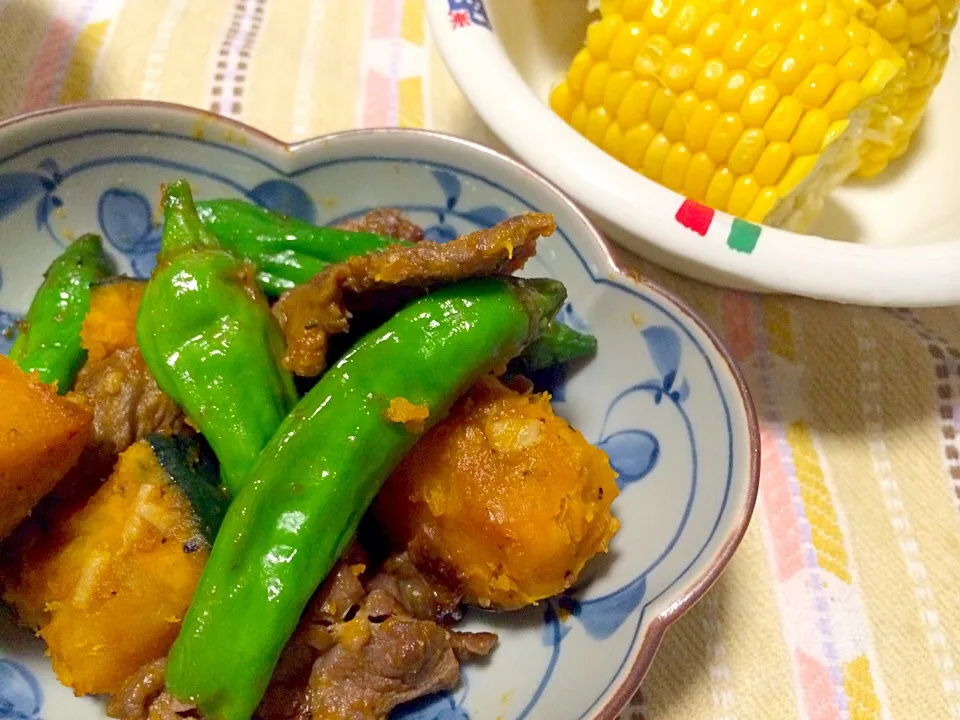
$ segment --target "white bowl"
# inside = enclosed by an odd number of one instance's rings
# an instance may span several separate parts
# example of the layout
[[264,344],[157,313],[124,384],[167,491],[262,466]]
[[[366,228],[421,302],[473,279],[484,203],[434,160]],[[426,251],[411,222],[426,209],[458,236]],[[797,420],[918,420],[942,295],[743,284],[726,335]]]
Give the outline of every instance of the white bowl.
[[960,304],[960,181],[960,139],[955,120],[960,113],[960,62],[953,59],[935,95],[926,121],[909,156],[893,164],[886,175],[870,183],[852,183],[838,190],[809,236],[736,221],[725,213],[715,213],[704,235],[682,224],[685,198],[649,180],[604,153],[563,122],[547,105],[548,95],[581,45],[589,18],[584,0],[425,0],[432,32],[449,70],[479,115],[513,152],[569,194],[617,242],[667,268],[711,283],[744,289],[790,293],[829,300],[870,305],[931,306]]
[[[54,110],[0,124],[0,319],[9,323],[25,311],[47,265],[71,236],[98,231],[123,270],[142,276],[149,273],[159,241],[154,225],[161,182],[188,177],[199,197],[242,196],[322,224],[384,205],[401,208],[439,239],[487,225],[503,217],[534,209],[555,213],[559,230],[526,269],[527,274],[554,276],[566,282],[571,298],[560,319],[591,328],[599,337],[599,354],[576,371],[549,376],[558,411],[608,451],[625,488],[613,507],[624,524],[609,555],[591,566],[579,589],[561,603],[574,614],[565,620],[557,602],[509,615],[472,614],[466,627],[497,630],[502,642],[487,664],[467,666],[459,689],[396,714],[408,718],[614,718],[640,684],[666,627],[693,604],[717,578],[745,532],[758,490],[759,446],[755,414],[742,379],[716,338],[682,302],[646,282],[637,282],[617,269],[604,242],[582,214],[551,185],[513,161],[480,146],[438,134],[401,130],[367,131],[330,136],[290,147],[239,124],[171,105],[114,103]],[[0,619],[0,713],[8,707],[16,718],[103,719],[102,703],[92,698],[77,699],[55,680],[39,643],[8,619]]]

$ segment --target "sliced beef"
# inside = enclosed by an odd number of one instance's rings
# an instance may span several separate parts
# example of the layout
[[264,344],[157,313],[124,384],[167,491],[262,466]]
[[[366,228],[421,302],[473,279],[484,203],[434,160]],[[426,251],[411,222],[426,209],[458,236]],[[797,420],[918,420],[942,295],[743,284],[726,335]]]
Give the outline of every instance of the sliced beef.
[[408,219],[398,210],[386,208],[374,210],[360,217],[346,221],[336,226],[342,229],[375,234],[415,243],[423,240],[423,230]]
[[351,643],[340,642],[318,659],[313,668],[306,693],[306,704],[313,720],[372,720],[386,717],[397,705],[422,696],[454,687],[459,679],[459,665],[450,644],[450,634],[434,622],[391,616],[379,623],[371,623],[365,618],[356,618],[351,622],[363,625],[361,640]]
[[[389,556],[374,573],[366,571],[367,555],[357,543],[347,551],[315,596],[283,653],[256,716],[260,720],[385,720],[392,709],[405,702],[455,686],[459,678],[459,663],[485,655],[492,651],[498,638],[491,633],[459,633],[449,629],[449,621],[459,616],[459,595],[417,570],[405,553]],[[178,702],[163,690],[163,660],[143,668],[110,703],[109,714],[123,720],[180,720],[198,717],[194,707]]]
[[287,367],[298,375],[313,378],[325,369],[330,336],[348,332],[350,315],[369,305],[371,299],[361,297],[370,294],[392,306],[409,298],[409,293],[397,293],[398,289],[411,288],[419,290],[443,283],[473,277],[512,273],[522,267],[535,252],[537,239],[551,234],[556,228],[552,216],[543,214],[527,214],[510,219],[488,230],[480,230],[447,243],[424,241],[412,246],[392,246],[378,253],[354,257],[342,263],[329,266],[307,283],[285,293],[272,309],[285,333],[287,351],[284,361]]
[[149,434],[157,432],[168,434],[180,433],[188,430],[183,414],[177,405],[161,391],[148,369],[139,349],[135,346],[119,350],[98,361],[84,366],[79,373],[72,392],[86,399],[94,413],[93,432],[86,451],[92,464],[104,466],[107,474],[117,456],[135,442]]

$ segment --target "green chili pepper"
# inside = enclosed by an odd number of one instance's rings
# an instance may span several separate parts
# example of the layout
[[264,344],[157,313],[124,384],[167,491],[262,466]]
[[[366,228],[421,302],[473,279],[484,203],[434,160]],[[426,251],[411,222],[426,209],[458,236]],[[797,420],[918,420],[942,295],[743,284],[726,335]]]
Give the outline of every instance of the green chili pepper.
[[159,387],[180,405],[211,445],[219,461],[223,480],[231,494],[236,494],[260,452],[297,400],[292,377],[280,364],[284,351],[281,333],[253,279],[252,266],[228,253],[198,220],[188,184],[182,180],[167,186],[164,201],[164,228],[157,268],[146,287],[137,319],[137,336],[142,354]]
[[597,347],[597,341],[594,336],[581,333],[559,322],[555,321],[550,324],[541,337],[529,346],[517,360],[518,369],[522,371],[534,371],[557,365],[594,354]]
[[332,227],[318,227],[293,218],[282,216],[253,204],[238,200],[224,199],[198,202],[197,211],[204,225],[220,240],[224,247],[239,256],[252,260],[259,267],[258,279],[267,294],[276,296],[296,285],[307,282],[328,264],[342,262],[350,257],[380,250],[395,244],[410,245],[411,243],[374,234],[343,230]]
[[[319,380],[283,423],[262,453],[248,483],[229,508],[179,636],[170,653],[166,673],[167,689],[177,697],[196,704],[208,720],[249,720],[263,694],[281,652],[309,600],[345,548],[384,480],[426,430],[445,416],[456,399],[482,375],[504,365],[540,334],[564,299],[566,290],[557,280],[477,279],[446,287],[411,303],[359,342]],[[400,397],[429,409],[428,420],[418,427],[389,421],[387,414],[392,399]]]
[[94,283],[111,275],[113,271],[109,258],[104,254],[100,238],[94,235],[84,235],[68,245],[64,251],[49,267],[27,313],[24,324],[10,351],[10,358],[26,371],[36,371],[43,382],[56,383],[58,392],[62,395],[71,389],[76,375],[86,360],[87,352],[82,346],[80,333],[84,319],[90,307],[91,289]]
[[[351,257],[381,250],[391,245],[413,245],[408,242],[375,234],[349,231],[331,227],[319,227],[274,213],[261,207],[241,200],[223,199],[198,202],[197,209],[202,222],[220,241],[226,249],[255,263],[258,267],[258,282],[267,294],[275,297],[295,286],[308,281],[328,264],[342,262]],[[554,321],[538,342],[524,352],[520,365],[527,370],[534,370],[571,361],[594,353],[597,345],[596,338],[576,331]]]

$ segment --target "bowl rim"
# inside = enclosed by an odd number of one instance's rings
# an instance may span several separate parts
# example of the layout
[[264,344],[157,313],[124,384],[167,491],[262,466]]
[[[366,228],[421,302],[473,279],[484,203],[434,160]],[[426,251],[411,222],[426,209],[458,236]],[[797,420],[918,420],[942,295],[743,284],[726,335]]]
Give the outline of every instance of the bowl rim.
[[[619,244],[677,272],[717,285],[763,292],[779,292],[844,303],[877,306],[947,306],[960,303],[960,287],[952,270],[960,265],[960,238],[904,247],[875,246],[829,239],[747,222],[696,203],[627,167],[578,133],[553,112],[520,75],[495,31],[496,23],[455,28],[450,21],[451,0],[425,0],[432,36],[450,73],[476,113],[506,146],[532,168],[554,180],[569,196],[615,230]],[[747,227],[756,235],[750,251],[740,250],[733,236]],[[688,221],[695,214],[699,222]]]
[[256,138],[269,147],[292,154],[304,149],[350,139],[388,135],[413,138],[423,138],[487,156],[544,188],[570,211],[599,250],[608,266],[621,278],[660,295],[701,332],[723,362],[734,381],[744,411],[748,441],[749,466],[745,499],[738,516],[712,559],[688,589],[661,613],[651,618],[628,670],[603,705],[589,709],[584,717],[593,720],[615,720],[637,691],[651,665],[667,629],[698,602],[720,577],[738,548],[750,524],[759,494],[761,446],[757,411],[744,376],[723,340],[689,304],[672,291],[644,277],[620,259],[614,249],[583,211],[554,183],[526,165],[494,149],[473,141],[435,130],[389,127],[345,130],[317,136],[292,143],[288,143],[235,119],[218,115],[207,110],[177,103],[143,100],[103,100],[62,105],[16,115],[0,122],[0,134],[38,119],[65,114],[83,114],[90,111],[131,109],[148,110],[203,118]]

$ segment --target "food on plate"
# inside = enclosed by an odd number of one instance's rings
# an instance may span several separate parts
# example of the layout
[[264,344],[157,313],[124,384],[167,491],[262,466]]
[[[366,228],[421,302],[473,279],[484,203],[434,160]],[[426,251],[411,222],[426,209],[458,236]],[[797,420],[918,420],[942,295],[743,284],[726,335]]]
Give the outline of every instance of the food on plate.
[[[69,288],[83,303],[37,327],[52,339],[72,327],[76,342],[45,343],[45,367],[57,367],[56,385],[44,384],[7,359],[0,361],[0,386],[20,387],[21,396],[2,422],[26,422],[31,440],[14,448],[24,475],[40,475],[11,525],[33,511],[0,545],[0,584],[20,619],[46,642],[58,677],[77,694],[110,694],[109,714],[127,720],[203,718],[210,720],[384,718],[399,704],[457,685],[461,664],[494,651],[496,635],[455,630],[466,605],[510,610],[569,590],[590,558],[605,551],[619,526],[610,509],[618,490],[607,456],[558,416],[521,373],[592,354],[597,340],[557,321],[567,291],[558,280],[513,277],[555,227],[551,215],[526,214],[444,244],[425,241],[421,230],[395,210],[376,210],[339,228],[316,228],[236,200],[195,202],[186,181],[165,186],[163,233],[156,267],[147,283],[101,273],[85,275]],[[50,437],[64,444],[81,419],[86,429],[71,440],[69,462],[53,463]],[[83,238],[84,252],[102,255],[98,239]],[[74,245],[51,267],[71,266]],[[51,270],[33,307],[49,289]]]
[[885,94],[887,100],[876,109],[871,120],[870,135],[861,150],[861,163],[857,173],[863,177],[872,177],[882,172],[889,162],[905,154],[926,112],[931,96],[940,82],[950,54],[950,38],[957,21],[959,2],[955,0],[890,0],[886,2],[857,3],[856,8],[860,18],[888,41],[906,62],[906,71],[896,79],[891,92]]
[[350,297],[408,289],[415,290],[470,277],[507,273],[520,269],[535,252],[537,238],[555,231],[552,217],[540,214],[528,214],[444,243],[423,241],[409,247],[391,246],[378,253],[353,257],[325,269],[310,281],[289,291],[274,305],[273,310],[284,332],[287,350],[283,363],[298,375],[310,377],[318,375],[324,368],[329,336],[349,331]]
[[94,235],[86,235],[69,244],[65,251],[47,270],[44,281],[33,300],[19,334],[10,350],[10,358],[26,371],[35,371],[42,382],[55,384],[59,393],[64,394],[69,390],[86,356],[81,340],[81,328],[90,305],[93,282],[109,277],[112,269],[109,259],[104,255],[101,240]]
[[0,397],[4,406],[0,418],[0,538],[6,537],[31,510],[67,473],[77,462],[90,434],[92,423],[91,413],[86,407],[58,395],[54,386],[40,382],[35,375],[27,373],[6,357],[0,356]]
[[[924,103],[946,56],[946,36],[955,19],[956,9],[943,9],[936,3],[917,6],[909,20],[906,6],[897,0],[877,8],[850,0],[750,0],[746,3],[681,0],[659,4],[644,0],[604,0],[598,4],[601,17],[590,25],[584,45],[550,99],[551,108],[592,142],[642,174],[694,200],[745,219],[801,231],[819,214],[826,196],[860,167],[861,174],[876,174],[892,154],[902,153],[921,107],[905,112],[910,103]],[[923,75],[923,89],[905,90],[918,75]],[[909,50],[913,38],[919,39],[929,51]]]
[[432,568],[462,591],[467,601],[478,606],[512,610],[566,591],[588,560],[603,550],[620,526],[609,510],[619,491],[607,457],[553,412],[547,395],[516,392],[492,376],[478,382],[459,400],[445,422],[436,426],[404,457],[376,499],[375,515],[398,544],[405,547],[417,563]]
[[145,360],[161,389],[179,405],[212,446],[220,462],[225,482],[232,493],[238,492],[261,450],[297,401],[292,376],[281,365],[283,342],[265,299],[254,282],[255,266],[223,250],[218,240],[199,221],[187,183],[178,180],[165,189],[163,234],[158,264],[144,294],[137,320],[137,339]]
[[[225,249],[258,265],[257,281],[268,296],[274,297],[317,276],[326,266],[394,246],[393,265],[403,263],[409,270],[412,262],[423,264],[429,254],[444,256],[449,269],[452,249],[437,249],[435,242],[430,248],[408,254],[401,249],[423,240],[423,231],[395,210],[378,209],[334,227],[317,227],[293,218],[288,218],[244,201],[231,199],[197,202],[197,211],[204,225],[218,238]],[[521,355],[524,368],[532,370],[592,355],[596,349],[595,338],[552,321],[539,340]],[[409,286],[413,277],[393,279]],[[515,223],[508,232],[520,232]],[[411,297],[409,291],[401,297]]]
[[[190,497],[158,460],[149,442],[140,441],[123,452],[112,475],[83,507],[22,557],[17,572],[7,579],[4,597],[17,611],[21,617],[47,644],[58,679],[80,694],[118,692],[125,680],[145,663],[165,654],[176,636],[209,553],[209,541]],[[207,495],[215,497],[217,477],[201,479],[183,474],[179,482],[207,483]]]
[[[566,299],[564,287],[558,281],[487,278],[457,283],[413,301],[360,341],[320,379],[281,424],[247,479],[247,485],[231,505],[177,642],[172,647],[167,666],[167,685],[176,697],[191,699],[206,715],[227,718],[249,718],[266,689],[276,661],[315,589],[336,562],[384,480],[422,433],[386,417],[391,398],[402,397],[429,409],[428,425],[444,417],[459,394],[484,374],[504,365],[537,335]],[[237,625],[252,628],[238,638]],[[214,675],[203,671],[211,666],[219,669]]]
[[137,346],[136,337],[136,318],[146,285],[144,281],[121,277],[108,279],[93,286],[91,294],[89,310],[83,320],[80,333],[82,347],[87,351],[86,362],[89,365],[105,358],[117,351]]

